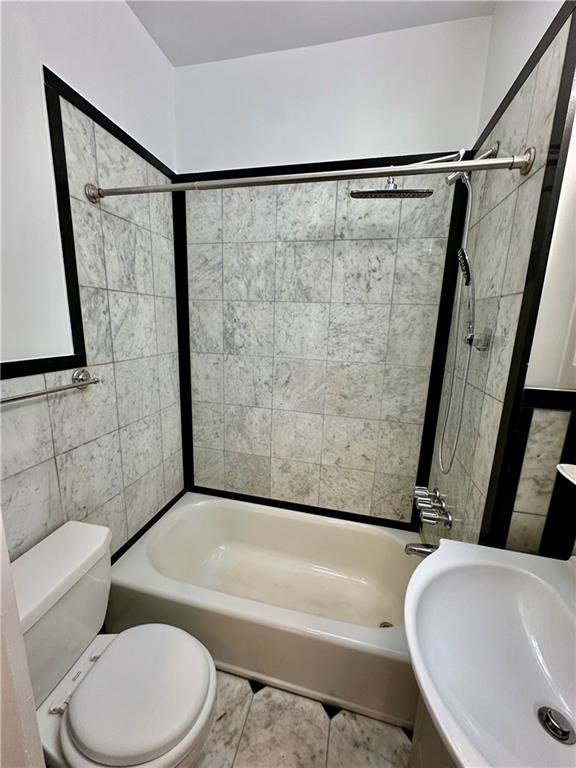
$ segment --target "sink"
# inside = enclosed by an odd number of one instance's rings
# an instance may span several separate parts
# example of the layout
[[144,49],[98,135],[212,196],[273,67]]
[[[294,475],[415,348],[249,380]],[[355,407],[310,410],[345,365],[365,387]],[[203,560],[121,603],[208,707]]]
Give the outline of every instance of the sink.
[[558,712],[560,725],[576,724],[576,558],[560,561],[442,539],[439,549],[420,564],[410,580],[405,601],[405,625],[412,663],[422,697],[449,754],[458,765],[477,768],[573,768],[576,764],[576,746],[556,740],[540,722],[538,711],[547,706]]

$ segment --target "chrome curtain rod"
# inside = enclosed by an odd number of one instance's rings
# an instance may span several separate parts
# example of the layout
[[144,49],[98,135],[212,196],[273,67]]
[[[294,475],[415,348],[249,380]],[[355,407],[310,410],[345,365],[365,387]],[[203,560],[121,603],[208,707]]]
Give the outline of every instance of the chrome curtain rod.
[[95,204],[99,199],[107,197],[182,191],[195,191],[258,186],[281,185],[303,182],[320,182],[324,181],[375,178],[391,176],[405,176],[421,174],[446,174],[459,171],[498,170],[502,169],[511,170],[518,169],[524,176],[530,172],[535,158],[535,150],[531,146],[523,154],[499,158],[489,158],[474,160],[462,160],[446,162],[426,162],[400,166],[393,166],[352,170],[314,172],[297,174],[275,175],[213,180],[202,180],[182,183],[133,187],[109,188],[102,189],[92,184],[85,184],[85,196]]
[[100,379],[96,377],[92,377],[88,370],[84,369],[76,369],[72,376],[72,383],[64,385],[6,397],[0,399],[0,405],[22,401],[55,393],[72,389],[81,389],[89,385],[95,384],[99,383]]

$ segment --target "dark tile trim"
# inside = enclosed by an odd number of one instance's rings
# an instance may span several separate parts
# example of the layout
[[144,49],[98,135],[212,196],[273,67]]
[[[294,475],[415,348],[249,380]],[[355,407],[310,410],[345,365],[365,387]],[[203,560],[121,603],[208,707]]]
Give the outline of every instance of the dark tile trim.
[[[429,383],[416,480],[416,485],[428,486],[430,473],[434,456],[435,440],[442,394],[442,388],[450,336],[454,298],[458,273],[457,253],[461,245],[467,202],[467,192],[462,184],[457,184],[454,193],[452,211],[446,253],[443,279],[439,303],[437,324]],[[420,526],[420,515],[413,502],[411,525],[416,529]]]
[[44,358],[38,358],[0,363],[0,379],[5,380],[20,377],[24,377],[68,369],[86,367],[86,355],[81,353],[77,354]]
[[189,491],[194,484],[191,384],[191,364],[190,347],[187,246],[186,225],[186,201],[185,192],[174,192],[172,196],[176,294],[179,375],[184,487]]
[[513,469],[518,465],[516,434],[524,392],[525,381],[556,216],[576,108],[576,16],[572,16],[571,24],[551,134],[550,146],[544,176],[524,291],[497,441],[480,537],[480,544],[505,548],[512,516],[514,499],[509,490],[514,481]]
[[342,707],[327,704],[322,702],[320,702],[327,716],[331,720],[338,714],[342,711]]
[[81,111],[104,129],[161,172],[171,179],[174,174],[172,170],[144,147],[86,99],[44,65],[43,70],[45,84],[52,88],[56,93]]
[[194,492],[234,500],[302,512],[325,517],[329,517],[352,522],[358,522],[395,529],[413,531],[418,529],[410,522],[406,522],[385,518],[330,509],[317,506],[313,506],[253,495],[221,490],[198,485],[194,485],[189,489]]
[[500,503],[510,511],[505,540],[501,547],[505,547],[512,518],[513,511],[528,442],[529,434],[533,416],[533,407],[522,407],[518,412],[513,430],[509,437],[510,443],[510,458],[506,467],[506,481],[500,491]]
[[266,687],[266,684],[252,679],[248,679],[248,682],[252,691],[252,695],[257,693],[261,690]]
[[251,177],[256,176],[272,176],[305,173],[314,173],[384,167],[391,165],[402,165],[408,163],[415,163],[449,154],[457,150],[448,150],[444,152],[432,153],[347,160],[328,161],[316,163],[254,167],[180,174],[175,174],[173,178],[174,183]]
[[[557,473],[540,546],[539,553],[541,555],[565,560],[571,557],[576,539],[576,516],[574,512],[576,508],[576,486],[565,477]],[[562,453],[560,463],[576,464],[576,411],[573,411],[569,422]]]
[[528,407],[541,409],[567,411],[576,411],[576,390],[546,389],[548,388],[525,388],[523,395],[523,406]]
[[186,491],[187,490],[183,489],[157,513],[129,539],[112,555],[111,559],[112,565],[119,559],[167,512],[175,505],[177,501],[185,495]]

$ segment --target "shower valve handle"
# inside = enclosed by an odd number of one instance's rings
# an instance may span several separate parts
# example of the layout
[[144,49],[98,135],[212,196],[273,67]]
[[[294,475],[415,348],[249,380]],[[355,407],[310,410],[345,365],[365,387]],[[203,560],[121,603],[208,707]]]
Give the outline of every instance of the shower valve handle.
[[436,487],[432,492],[427,487],[417,486],[414,492],[415,505],[419,512],[421,522],[434,525],[441,523],[447,528],[451,528],[452,524],[452,515],[446,508],[445,498]]

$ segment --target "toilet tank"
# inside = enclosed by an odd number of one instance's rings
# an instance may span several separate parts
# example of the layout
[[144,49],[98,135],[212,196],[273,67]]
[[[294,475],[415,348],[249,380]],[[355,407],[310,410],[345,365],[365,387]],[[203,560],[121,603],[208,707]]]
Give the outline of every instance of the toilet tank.
[[12,563],[13,576],[20,618],[29,665],[36,707],[42,703],[102,628],[107,606],[111,578],[110,551],[111,532],[105,527],[72,521],[66,523]]

